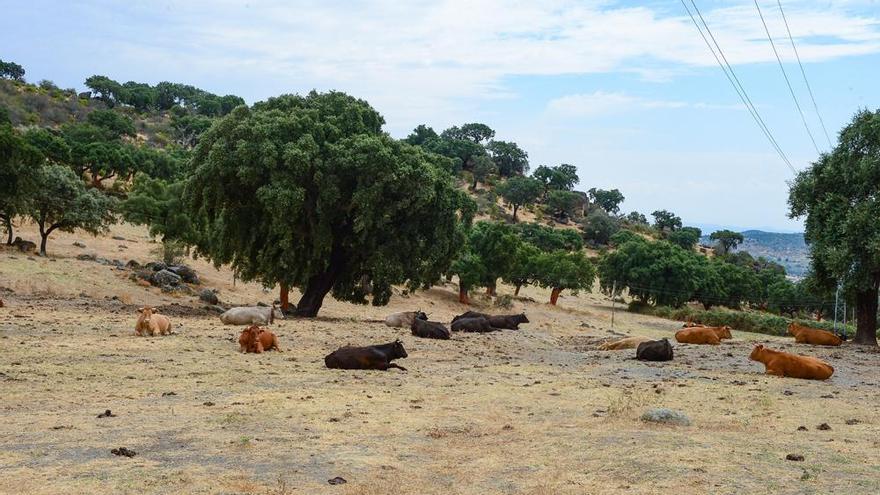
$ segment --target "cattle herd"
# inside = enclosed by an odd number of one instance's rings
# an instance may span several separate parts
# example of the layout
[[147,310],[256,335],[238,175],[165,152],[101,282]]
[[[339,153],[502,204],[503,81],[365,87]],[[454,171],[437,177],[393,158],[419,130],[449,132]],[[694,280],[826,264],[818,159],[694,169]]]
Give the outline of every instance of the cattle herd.
[[[452,332],[473,332],[482,333],[506,330],[518,330],[520,324],[530,323],[524,313],[512,315],[493,315],[471,311],[466,312],[453,318],[449,329],[443,323],[429,320],[427,314],[420,310],[390,314],[384,321],[388,327],[409,328],[413,336],[424,338],[450,340]],[[274,305],[270,306],[234,307],[220,315],[221,323],[228,325],[248,325],[239,336],[240,353],[259,353],[272,350],[281,352],[278,336],[264,327],[285,316]],[[347,346],[340,348],[324,357],[326,368],[345,369],[387,370],[393,368],[407,370],[391,361],[409,356],[399,339],[391,343],[361,347]],[[765,364],[766,374],[787,377],[821,380],[829,379],[834,371],[832,366],[814,357],[791,354],[756,345],[750,354],[749,359]],[[652,340],[646,337],[627,337],[598,345],[599,350],[636,349],[636,359],[657,362],[673,360],[673,347],[667,338]],[[704,345],[720,345],[723,339],[732,339],[730,326],[710,327],[688,321],[675,335],[676,341],[683,344]],[[139,308],[135,331],[140,337],[172,334],[171,320],[150,307]],[[824,346],[839,346],[842,342],[838,336],[826,331],[803,326],[792,322],[787,331],[799,343]]]

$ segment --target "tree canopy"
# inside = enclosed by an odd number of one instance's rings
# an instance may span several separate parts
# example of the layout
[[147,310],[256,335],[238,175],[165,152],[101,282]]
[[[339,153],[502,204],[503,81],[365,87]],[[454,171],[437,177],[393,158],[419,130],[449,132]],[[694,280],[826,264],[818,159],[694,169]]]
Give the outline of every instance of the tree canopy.
[[575,185],[579,183],[579,178],[577,174],[577,169],[574,165],[566,164],[562,164],[554,167],[550,167],[543,165],[536,168],[532,175],[532,177],[540,181],[543,185],[545,191],[558,190],[570,191]]
[[11,244],[13,240],[13,219],[27,210],[30,200],[36,188],[39,169],[43,159],[38,149],[33,146],[14,129],[8,121],[0,121],[0,219],[7,234],[6,244]]
[[872,112],[865,110],[856,114],[851,121],[839,134],[839,142],[832,152],[823,155],[807,169],[800,172],[791,184],[789,198],[790,216],[794,218],[805,217],[805,239],[810,246],[812,269],[820,283],[830,287],[840,282],[847,293],[853,295],[856,302],[857,322],[856,343],[876,345],[878,290],[880,286],[880,172],[880,110]]
[[500,194],[502,198],[513,206],[513,221],[517,222],[517,214],[520,207],[535,203],[541,195],[542,190],[542,186],[540,182],[534,179],[523,176],[513,176],[497,186],[496,191]]
[[0,58],[0,78],[9,79],[20,81],[24,80],[25,70],[21,65],[14,62],[8,61],[4,61]]
[[719,254],[723,255],[729,253],[744,241],[744,236],[740,233],[725,229],[713,232],[710,236],[710,240],[716,241],[716,249]]
[[658,210],[651,213],[655,220],[654,227],[661,231],[673,231],[682,227],[682,223],[681,218],[666,210]]
[[454,186],[447,159],[394,139],[382,132],[383,118],[367,103],[339,92],[311,93],[306,96],[287,95],[235,110],[203,134],[192,158],[192,173],[185,186],[184,203],[199,233],[196,250],[217,264],[230,263],[243,280],[258,280],[265,285],[282,284],[282,304],[286,306],[286,287],[299,287],[304,292],[295,312],[302,316],[315,316],[329,291],[338,299],[365,304],[364,279],[371,281],[373,305],[384,305],[391,296],[391,285],[406,283],[412,287],[430,285],[448,271],[464,240],[460,222],[469,223],[475,208],[471,200]]
[[[620,204],[624,201],[625,198],[623,194],[617,189],[606,190],[594,188],[590,188],[587,193],[591,202],[597,205],[609,214],[616,215],[619,211]],[[644,219],[643,214],[641,218],[635,217],[636,220]],[[647,223],[646,219],[643,223]]]
[[562,251],[539,254],[535,262],[535,282],[542,287],[551,289],[551,295],[550,304],[555,305],[562,290],[571,290],[575,295],[580,290],[587,290],[591,288],[596,274],[594,266],[582,251],[567,252]]
[[493,140],[489,142],[486,148],[498,168],[498,173],[503,177],[510,177],[524,174],[529,170],[528,154],[515,143],[511,142]]
[[697,244],[702,234],[701,230],[699,228],[691,227],[683,227],[679,229],[671,232],[666,237],[668,241],[684,249],[692,250]]

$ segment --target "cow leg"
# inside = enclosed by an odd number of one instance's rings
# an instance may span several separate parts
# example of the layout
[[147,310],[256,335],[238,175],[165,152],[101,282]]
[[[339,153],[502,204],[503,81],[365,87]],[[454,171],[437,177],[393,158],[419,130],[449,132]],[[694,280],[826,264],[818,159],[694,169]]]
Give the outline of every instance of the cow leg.
[[391,368],[395,368],[399,369],[403,371],[407,371],[407,369],[394,363],[388,363],[386,368],[384,369],[386,370]]

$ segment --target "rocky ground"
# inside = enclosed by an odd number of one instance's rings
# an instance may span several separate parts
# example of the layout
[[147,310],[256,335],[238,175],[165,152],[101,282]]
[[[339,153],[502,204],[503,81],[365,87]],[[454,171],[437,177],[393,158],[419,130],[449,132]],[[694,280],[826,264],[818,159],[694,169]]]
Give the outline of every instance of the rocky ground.
[[[275,295],[252,284],[233,283],[230,273],[190,259],[201,284],[169,292],[132,280],[128,260],[143,264],[154,259],[145,231],[120,225],[108,237],[52,236],[49,258],[32,257],[10,250],[0,252],[0,345],[0,493],[272,493],[406,494],[759,493],[879,493],[880,485],[879,353],[849,346],[828,350],[797,345],[790,340],[734,331],[734,339],[716,347],[677,345],[672,363],[644,363],[633,360],[634,351],[597,351],[596,344],[619,335],[671,336],[678,323],[618,311],[610,328],[610,302],[599,294],[563,295],[558,308],[543,304],[549,293],[528,287],[512,311],[526,311],[531,321],[520,330],[483,335],[455,335],[452,341],[423,340],[376,322],[390,312],[422,308],[434,320],[447,321],[466,308],[458,304],[455,285],[394,297],[387,308],[357,306],[328,300],[319,319],[278,321],[274,326],[285,352],[243,355],[237,352],[238,328],[225,326],[197,295],[203,288],[215,289],[222,304],[270,303]],[[342,345],[386,342],[400,337],[410,356],[400,362],[409,372],[340,371],[323,368],[323,356]],[[762,366],[746,359],[754,342],[827,359],[837,370],[829,382],[813,382],[764,376]],[[145,303],[158,306],[173,319],[176,335],[150,338],[134,336],[135,309]],[[656,407],[682,412],[691,425],[645,423],[641,416]],[[76,258],[83,253],[110,260],[110,264]]]

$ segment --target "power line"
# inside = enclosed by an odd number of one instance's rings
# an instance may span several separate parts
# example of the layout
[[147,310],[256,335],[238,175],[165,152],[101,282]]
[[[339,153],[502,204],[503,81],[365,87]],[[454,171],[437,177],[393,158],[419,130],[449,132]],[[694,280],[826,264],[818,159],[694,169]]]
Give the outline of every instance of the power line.
[[[756,123],[767,138],[780,157],[795,175],[797,172],[763,120],[748,95],[732,68],[698,8],[693,0],[690,0],[695,10],[707,32],[712,40],[711,44],[690,9],[684,0],[680,0],[688,14],[710,51],[734,89]],[[715,48],[712,47],[714,42]],[[718,51],[716,54],[716,47]]]
[[790,30],[785,13],[781,4],[781,0],[777,0],[778,5],[793,49],[805,83],[812,102],[830,149],[833,146],[823,120],[820,113],[806,74],[797,50],[796,45]]
[[770,33],[764,17],[757,0],[753,0],[758,12],[766,34],[783,75],[784,79],[792,97],[800,116],[805,129],[818,155],[821,154],[813,135],[809,128],[808,124],[788,77],[774,42]]

